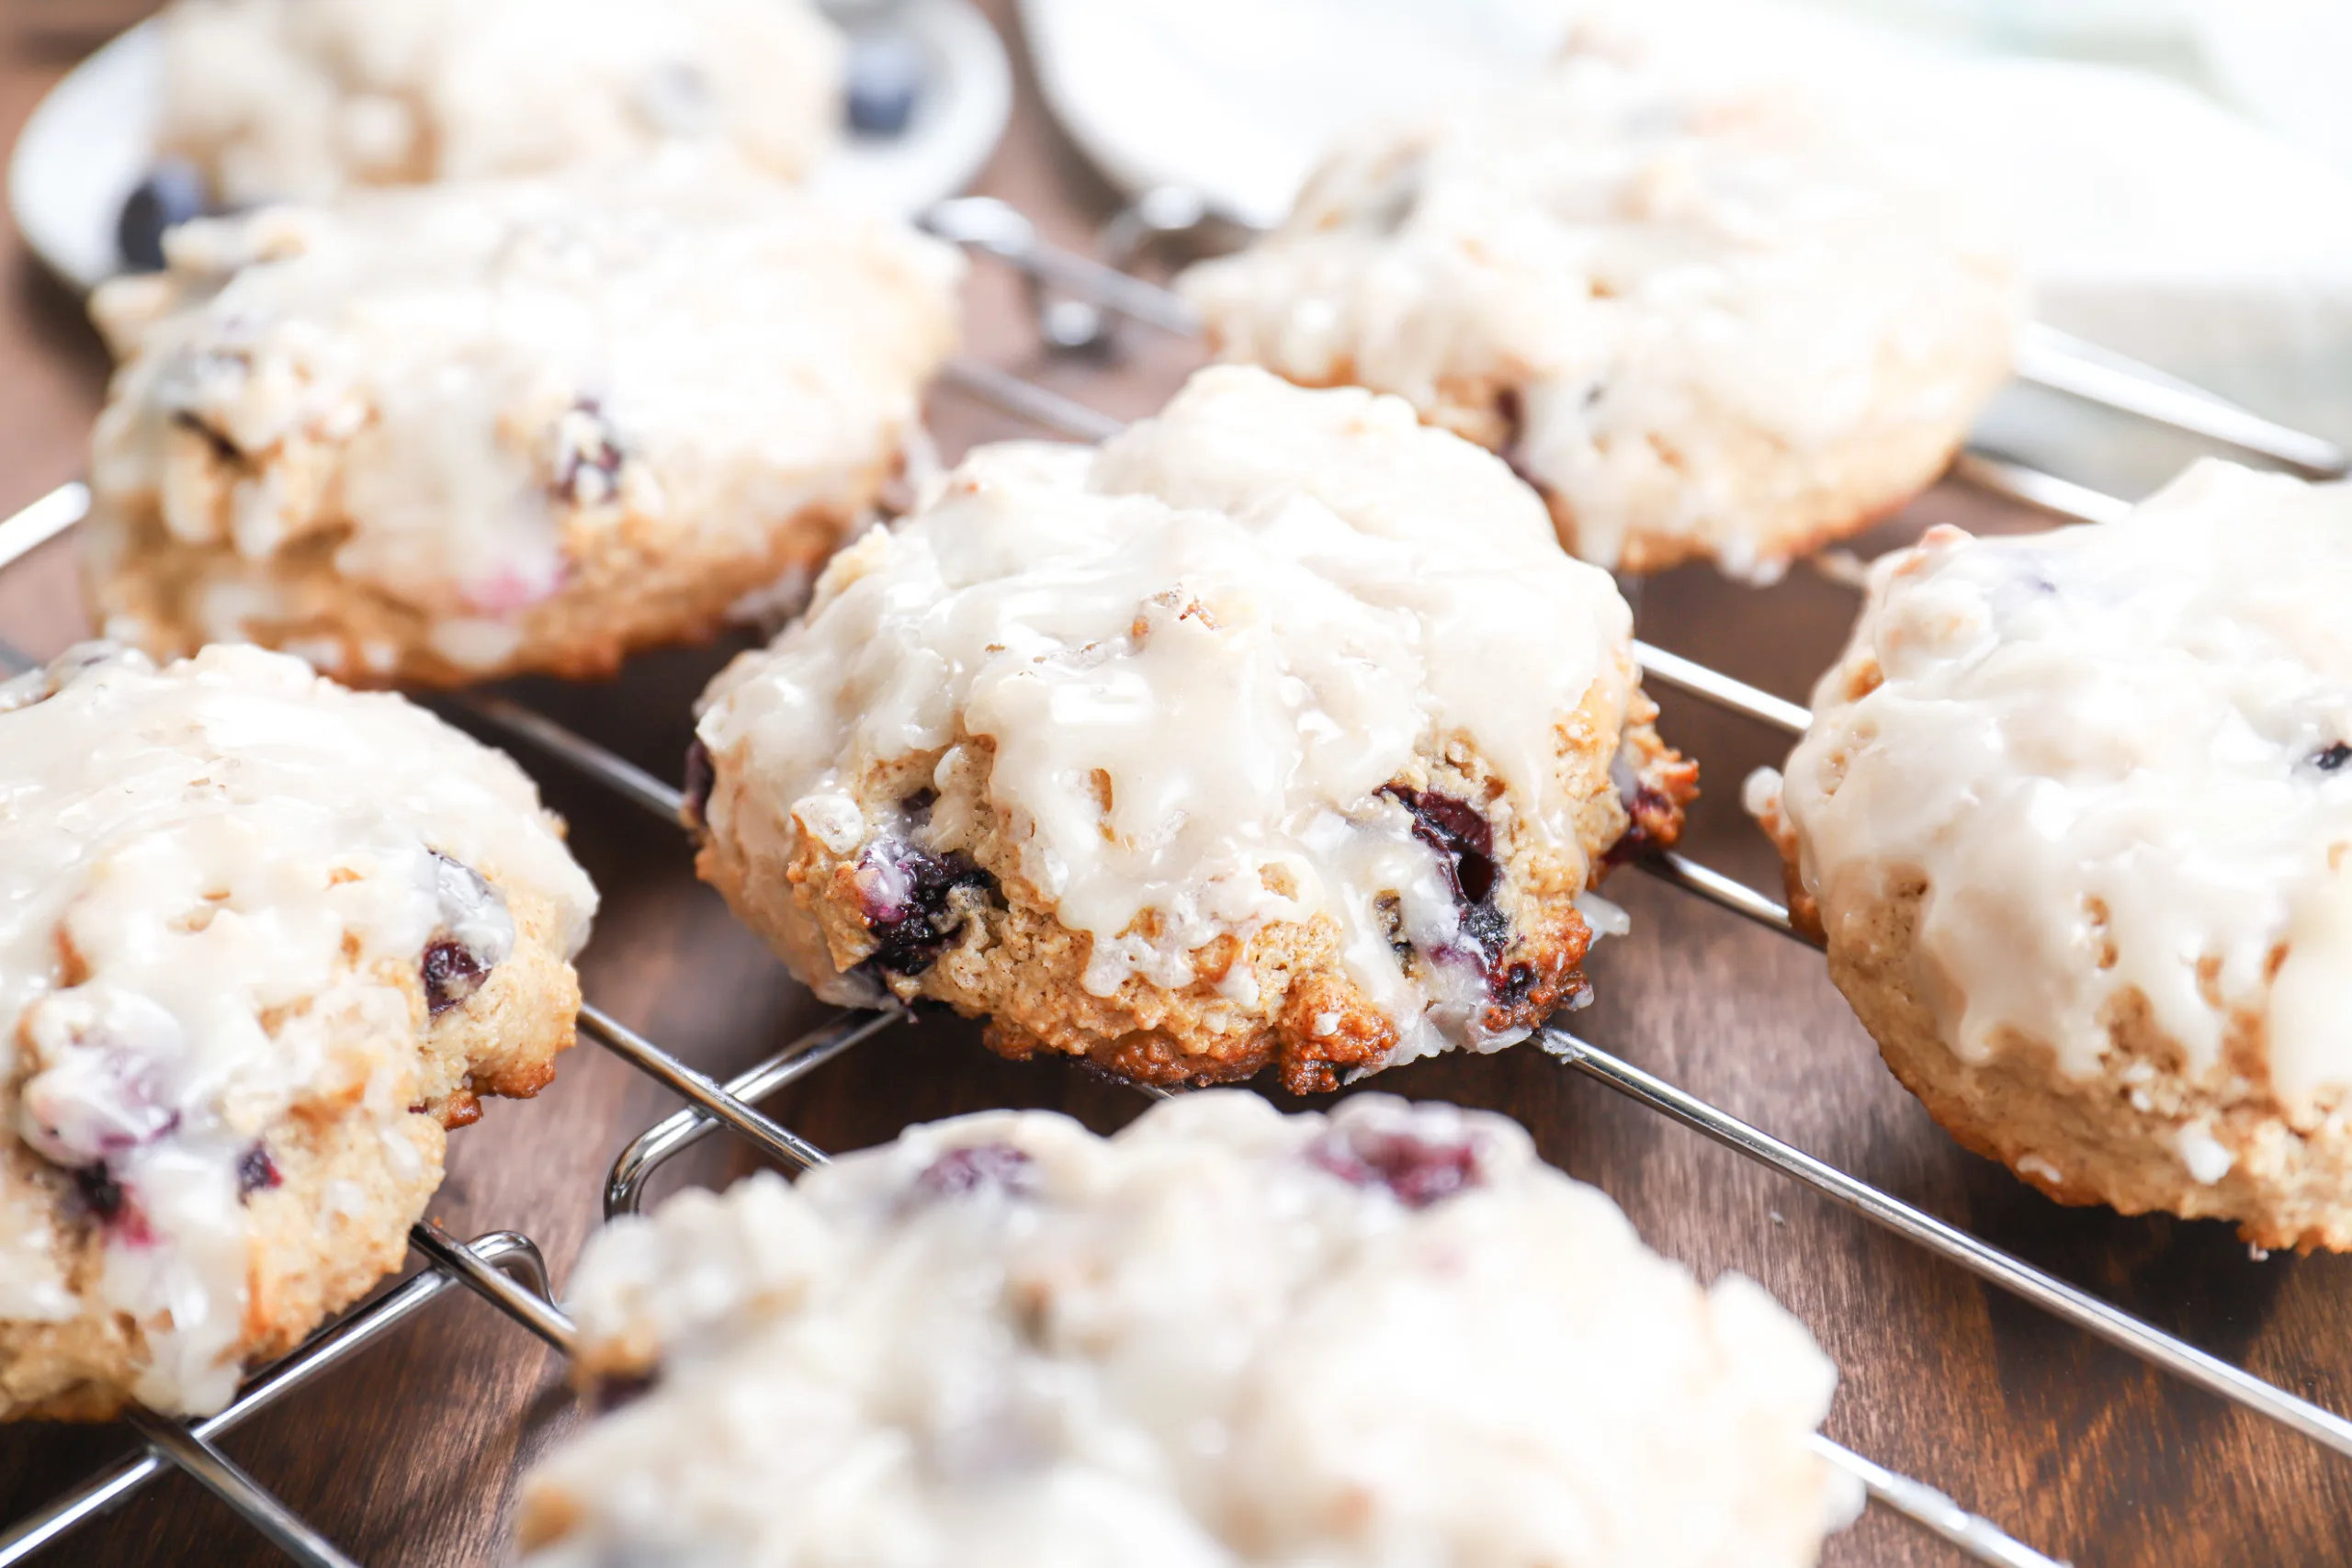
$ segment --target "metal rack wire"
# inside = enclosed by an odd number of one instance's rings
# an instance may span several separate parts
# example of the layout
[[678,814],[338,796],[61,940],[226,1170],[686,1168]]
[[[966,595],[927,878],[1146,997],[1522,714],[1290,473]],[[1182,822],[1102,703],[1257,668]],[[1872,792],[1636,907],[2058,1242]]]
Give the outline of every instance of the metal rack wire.
[[[426,1223],[409,1238],[425,1266],[252,1377],[227,1410],[191,1424],[136,1412],[127,1423],[146,1449],[0,1532],[0,1568],[11,1568],[126,1501],[169,1467],[190,1475],[288,1553],[311,1568],[351,1568],[351,1560],[230,1461],[215,1440],[388,1334],[457,1285],[481,1296],[560,1353],[574,1338],[537,1246],[526,1235],[501,1230],[464,1243]],[[2152,1365],[2352,1458],[2352,1421],[2281,1389],[1763,1132],[1560,1027],[1545,1027],[1533,1043],[1569,1068],[1687,1126]],[[606,1178],[606,1216],[635,1213],[660,1168],[722,1127],[796,1170],[824,1162],[824,1153],[756,1108],[761,1101],[901,1021],[897,1012],[844,1013],[721,1085],[591,1005],[582,1008],[581,1032],[688,1101],[623,1148]],[[2099,350],[2038,330],[2024,344],[2021,377],[2319,476],[2345,471],[2342,450]],[[985,197],[944,203],[929,219],[935,232],[1012,263],[1038,285],[1164,330],[1190,333],[1198,326],[1176,296],[1127,274],[1043,243],[1017,210]],[[1821,1438],[1822,1454],[1861,1482],[1871,1496],[1981,1562],[2008,1568],[2052,1568],[2052,1562],[1937,1491]],[[619,756],[512,700],[485,694],[458,701],[481,722],[576,769],[665,823],[680,821],[681,792]],[[946,368],[944,383],[1058,434],[1095,441],[1120,428],[1107,416],[991,367],[961,360]],[[2124,502],[1989,452],[1968,453],[1954,476],[2005,497],[2077,521],[2104,521],[2127,509]],[[1802,733],[1810,717],[1803,707],[1663,649],[1638,643],[1635,654],[1650,677],[1787,733]],[[1635,863],[1662,880],[1791,937],[1799,936],[1779,901],[1682,854],[1668,852]],[[78,522],[89,506],[85,487],[65,485],[0,525],[0,570]],[[23,660],[0,641],[0,670]]]

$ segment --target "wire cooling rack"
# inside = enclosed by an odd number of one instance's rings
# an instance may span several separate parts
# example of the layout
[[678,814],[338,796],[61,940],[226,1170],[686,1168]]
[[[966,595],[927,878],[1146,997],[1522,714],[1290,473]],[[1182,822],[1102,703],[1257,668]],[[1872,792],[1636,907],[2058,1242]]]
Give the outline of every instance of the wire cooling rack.
[[[424,1266],[251,1377],[222,1413],[190,1423],[134,1410],[125,1421],[147,1451],[116,1464],[0,1532],[0,1568],[22,1562],[127,1501],[169,1467],[189,1475],[296,1561],[311,1568],[357,1568],[354,1562],[227,1457],[217,1439],[379,1339],[458,1286],[482,1297],[560,1353],[571,1354],[575,1336],[536,1243],[506,1230],[462,1241],[427,1221],[409,1235]],[[2352,1421],[2282,1389],[1757,1128],[1563,1028],[1547,1025],[1531,1043],[1571,1069],[1792,1179],[2086,1332],[2346,1457],[2352,1457]],[[904,1020],[899,1011],[844,1012],[722,1085],[591,1005],[582,1004],[580,1032],[688,1102],[630,1142],[612,1164],[603,1199],[607,1217],[638,1212],[655,1173],[722,1127],[780,1164],[803,1171],[825,1161],[825,1153],[756,1108],[792,1083]],[[2104,351],[2035,328],[2020,354],[2022,378],[2319,476],[2344,472],[2342,450]],[[934,232],[1016,265],[1035,286],[1052,341],[1086,342],[1087,325],[1049,310],[1070,302],[1190,335],[1199,325],[1179,298],[1128,273],[1043,243],[1022,213],[990,197],[942,203],[928,219]],[[1871,1497],[1982,1562],[2007,1568],[2057,1568],[2051,1559],[1928,1485],[1818,1437],[1822,1456],[1860,1480]],[[606,749],[509,698],[479,694],[459,704],[484,723],[580,772],[673,829],[682,822],[682,792]],[[959,360],[944,370],[944,383],[1062,435],[1097,441],[1122,427],[1108,416],[989,366]],[[2005,497],[2077,521],[2106,521],[2129,510],[2125,502],[1992,452],[1969,451],[1955,464],[1955,477]],[[1809,724],[1804,708],[1661,648],[1635,644],[1646,676],[1792,736]],[[1634,862],[1660,880],[1802,942],[1780,901],[1676,851]],[[89,507],[85,486],[67,484],[0,524],[0,571],[80,521]],[[1128,236],[1170,233],[1182,225],[1150,219],[1153,203],[1200,217],[1197,205],[1157,192],[1124,220]],[[32,662],[0,640],[0,673]]]

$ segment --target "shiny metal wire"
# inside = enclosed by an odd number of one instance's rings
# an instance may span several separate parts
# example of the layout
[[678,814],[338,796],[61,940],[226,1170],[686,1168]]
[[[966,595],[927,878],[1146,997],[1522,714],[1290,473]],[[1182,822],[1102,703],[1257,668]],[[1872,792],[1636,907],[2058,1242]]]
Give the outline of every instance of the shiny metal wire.
[[[1198,239],[1205,231],[1243,237],[1251,231],[1197,191],[1164,186],[1141,194],[1105,227],[1100,243],[1109,263],[1062,250],[1042,240],[1026,216],[997,197],[964,197],[939,204],[925,223],[938,236],[996,256],[1021,270],[1037,289],[1040,323],[1048,343],[1058,347],[1091,347],[1101,340],[1106,310],[1178,335],[1198,335],[1203,323],[1182,297],[1132,276],[1128,269],[1153,245]],[[2347,454],[2340,445],[2253,412],[2184,379],[2038,321],[2020,332],[2014,371],[2018,380],[2280,463],[2313,478],[2337,478],[2347,472]],[[1055,330],[1055,304],[1080,304],[1090,313],[1081,331]],[[1047,301],[1046,290],[1057,291],[1064,299]]]
[[[1811,1187],[1834,1201],[2163,1368],[2351,1454],[2352,1425],[2206,1354],[1903,1201],[1763,1134],[1716,1108],[1562,1032],[1546,1030],[1537,1044],[1573,1067]],[[897,1012],[850,1013],[838,1017],[732,1079],[724,1089],[679,1064],[656,1073],[691,1102],[634,1140],[617,1156],[605,1183],[607,1217],[640,1212],[648,1183],[665,1163],[723,1125],[801,1169],[826,1157],[799,1139],[787,1152],[764,1129],[783,1130],[752,1106],[902,1019]],[[2053,1562],[1921,1482],[1904,1477],[1823,1439],[1822,1451],[1861,1481],[1871,1497],[1984,1562],[2019,1568],[2052,1568]],[[1792,934],[1785,909],[1724,874],[1669,852],[1642,864],[1785,934]],[[600,745],[537,715],[513,726],[482,712],[509,735],[593,779],[610,780],[616,759]],[[1769,715],[1773,699],[1684,660],[1690,681]],[[620,790],[621,795],[672,826],[679,817],[639,792]],[[599,1015],[591,1031],[610,1046],[616,1025]],[[633,1060],[659,1050],[634,1035],[627,1052]]]
[[[840,1016],[797,1040],[770,1058],[728,1082],[725,1092],[735,1100],[756,1104],[901,1020],[891,1012],[850,1012]],[[607,1219],[640,1212],[648,1182],[664,1164],[728,1123],[697,1103],[692,1103],[631,1141],[616,1158],[607,1179],[604,1205]]]
[[[136,1428],[146,1441],[147,1452],[110,1466],[43,1507],[0,1530],[0,1568],[22,1563],[87,1522],[114,1510],[171,1466],[183,1469],[184,1452],[157,1440],[155,1433],[175,1427],[206,1446],[384,1337],[464,1280],[435,1266],[412,1276],[320,1332],[301,1347],[249,1379],[233,1402],[220,1414],[184,1425],[147,1415]],[[467,1248],[477,1261],[500,1272],[519,1275],[525,1284],[545,1294],[549,1280],[536,1244],[514,1232],[498,1232],[477,1237]],[[222,1499],[260,1529],[262,1522],[241,1493]],[[288,1553],[306,1564],[342,1563],[342,1557],[305,1557],[298,1548]],[[251,1493],[265,1495],[247,1478]]]
[[123,1418],[148,1444],[151,1450],[161,1454],[230,1506],[295,1562],[317,1568],[358,1568],[355,1563],[296,1513],[262,1487],[215,1446],[185,1425],[134,1408]]

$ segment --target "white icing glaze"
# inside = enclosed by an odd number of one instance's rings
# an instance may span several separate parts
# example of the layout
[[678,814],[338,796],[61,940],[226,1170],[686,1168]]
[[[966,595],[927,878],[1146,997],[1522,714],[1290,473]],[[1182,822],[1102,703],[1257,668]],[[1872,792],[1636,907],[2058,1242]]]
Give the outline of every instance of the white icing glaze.
[[349,185],[526,174],[627,158],[674,139],[721,141],[779,175],[802,174],[833,141],[842,49],[840,38],[808,0],[177,0],[164,11],[164,77],[158,144],[202,157],[221,197],[234,205],[327,196]]
[[[481,669],[510,654],[519,634],[510,618],[561,588],[571,553],[590,551],[628,516],[639,547],[756,555],[777,525],[815,502],[854,505],[917,418],[922,384],[954,340],[960,264],[954,253],[888,219],[846,212],[714,160],[681,156],[622,175],[458,185],[352,196],[327,209],[278,209],[175,231],[168,275],[119,280],[99,290],[93,310],[125,361],[97,429],[93,476],[103,506],[120,509],[153,498],[175,537],[228,543],[255,561],[333,536],[339,571],[435,615],[435,649],[455,663]],[[202,612],[206,636],[230,641],[276,608],[265,581],[229,584]],[[207,432],[252,459],[218,503]]]
[[[1359,1095],[1326,1116],[1282,1117],[1252,1095],[1221,1090],[1179,1097],[1106,1141],[1054,1114],[995,1112],[921,1128],[786,1185],[763,1174],[724,1195],[684,1194],[653,1220],[621,1220],[592,1243],[573,1278],[573,1306],[589,1343],[663,1353],[657,1387],[561,1450],[526,1483],[526,1508],[571,1521],[564,1538],[525,1557],[531,1568],[730,1563],[1069,1568],[1116,1562],[1144,1568],[1359,1568],[1437,1562],[1503,1568],[1791,1568],[1814,1562],[1823,1529],[1850,1515],[1849,1488],[1809,1450],[1837,1375],[1800,1325],[1751,1282],[1728,1276],[1708,1290],[1646,1249],[1607,1197],[1541,1165],[1517,1126],[1489,1115]],[[1470,1184],[1411,1208],[1366,1168],[1384,1151],[1413,1187],[1415,1149]]]
[[[2290,1104],[2352,1086],[2352,1032],[2343,1001],[2352,957],[2352,763],[2325,761],[2352,724],[2352,491],[2206,461],[2120,523],[2028,537],[1977,540],[1946,528],[1880,565],[1846,662],[1820,685],[1813,730],[1793,752],[1779,796],[1803,846],[1802,873],[1830,926],[1863,917],[1900,878],[1924,875],[1917,981],[1961,1056],[1981,1061],[2005,1029],[2050,1044],[2064,1072],[2088,1077],[2106,1064],[2109,1009],[2136,991],[2197,1076],[2214,1063],[2235,1018],[2262,1020],[2272,1082]],[[1844,699],[1848,669],[1874,660],[1886,680],[1857,702]],[[2202,1178],[2212,1163],[2194,1142],[2183,1157]]]
[[2214,1136],[2210,1125],[2192,1122],[2177,1129],[2172,1139],[2177,1155],[2195,1179],[2208,1186],[2220,1182],[2235,1164],[2235,1156]]
[[[517,768],[396,696],[353,694],[311,675],[297,660],[248,649],[218,648],[159,671],[139,656],[85,650],[0,689],[0,1134],[71,1169],[102,1166],[141,1223],[108,1225],[103,1304],[142,1322],[153,1355],[135,1393],[146,1404],[178,1412],[216,1410],[233,1392],[249,1259],[239,1159],[299,1100],[342,1087],[389,1123],[411,1103],[418,1026],[393,973],[415,974],[425,944],[442,935],[469,943],[485,966],[505,957],[515,936],[502,897],[469,867],[552,900],[568,951],[583,942],[595,897]],[[21,1200],[0,1213],[0,1317],[42,1321],[72,1314],[44,1250],[49,1218]]]
[[1753,521],[1774,500],[1755,447],[1815,455],[1878,424],[1964,425],[1983,394],[1980,348],[1954,333],[2007,335],[2021,311],[2013,265],[1985,204],[1895,116],[1807,76],[1801,86],[1742,72],[1688,46],[1655,51],[1610,36],[1571,50],[1547,78],[1419,126],[1360,139],[1340,151],[1306,187],[1285,225],[1239,256],[1197,267],[1183,283],[1231,354],[1312,383],[1347,379],[1405,396],[1425,410],[1517,391],[1515,464],[1567,505],[1587,558],[1615,565],[1631,527],[1700,539],[1727,572],[1769,580],[1785,566]]
[[[1190,983],[1194,952],[1217,936],[1327,913],[1340,923],[1351,977],[1400,1024],[1399,1061],[1465,1042],[1491,1049],[1519,1036],[1481,1036],[1473,1017],[1487,998],[1471,966],[1439,964],[1428,987],[1397,965],[1375,900],[1398,893],[1406,936],[1432,953],[1453,943],[1462,917],[1435,852],[1413,837],[1408,811],[1377,792],[1438,740],[1464,738],[1505,784],[1504,821],[1582,868],[1572,795],[1559,778],[1557,730],[1591,692],[1621,721],[1632,693],[1629,611],[1606,575],[1561,553],[1541,504],[1489,454],[1418,423],[1406,403],[1354,391],[1303,392],[1251,369],[1203,372],[1163,413],[1099,449],[1012,445],[977,451],[905,522],[870,534],[835,559],[808,615],[766,652],[741,659],[713,687],[699,734],[715,755],[747,747],[746,769],[790,815],[740,812],[718,799],[713,826],[763,855],[789,856],[776,833],[808,832],[839,852],[874,830],[852,797],[873,767],[910,753],[989,742],[989,801],[1025,827],[1021,872],[1067,926],[1093,939],[1086,986],[1105,996],[1133,974],[1172,987]],[[943,798],[936,830],[956,831]]]

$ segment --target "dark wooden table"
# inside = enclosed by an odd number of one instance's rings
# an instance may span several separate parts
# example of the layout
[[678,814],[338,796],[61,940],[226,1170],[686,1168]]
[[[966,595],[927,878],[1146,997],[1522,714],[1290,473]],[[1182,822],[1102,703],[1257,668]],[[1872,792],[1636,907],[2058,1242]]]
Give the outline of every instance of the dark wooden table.
[[[1757,1277],[1803,1316],[1845,1371],[1831,1435],[1890,1465],[1933,1481],[2035,1543],[2085,1564],[2328,1564],[2352,1560],[2352,1463],[2165,1378],[1524,1049],[1402,1069],[1379,1087],[1502,1110],[1532,1127],[1549,1159],[1614,1195],[1655,1246],[1707,1276],[1732,1268]],[[2352,1410],[2352,1344],[2342,1306],[2352,1267],[2333,1258],[2254,1259],[2225,1226],[2060,1210],[1949,1142],[1893,1082],[1810,951],[1631,874],[1611,888],[1635,917],[1634,935],[1604,944],[1592,966],[1600,1000],[1577,1021],[1587,1036],[1793,1142],[2324,1404]],[[488,1564],[503,1561],[517,1472],[577,1418],[551,1355],[482,1303],[456,1294],[228,1440],[240,1461],[356,1557],[373,1564]],[[679,835],[530,757],[605,898],[583,971],[589,997],[684,1056],[718,1073],[747,1066],[821,1015],[693,875]],[[561,1273],[595,1221],[603,1176],[616,1150],[675,1101],[586,1043],[538,1101],[499,1106],[454,1142],[452,1173],[432,1213],[460,1235],[513,1227],[537,1237]],[[885,1139],[909,1121],[1004,1103],[1062,1107],[1105,1129],[1135,1113],[1135,1098],[1057,1067],[997,1062],[966,1025],[930,1023],[886,1036],[820,1073],[770,1108],[820,1145],[842,1149]],[[0,511],[19,505],[77,472],[106,372],[77,305],[10,240],[0,251]],[[1648,637],[1797,698],[1833,655],[1854,607],[1850,592],[1804,572],[1762,593],[1687,571],[1648,584],[1641,612]],[[1180,379],[1195,351],[1138,338],[1103,363],[1045,364],[1013,280],[983,265],[971,283],[969,348],[1122,415],[1147,412]],[[113,1564],[270,1563],[273,1552],[192,1484],[172,1477],[52,1552],[52,1561]],[[649,657],[615,683],[528,694],[582,728],[673,778],[691,698],[719,653]],[[1774,886],[1771,858],[1736,808],[1739,779],[1782,750],[1772,735],[1668,696],[1665,732],[1704,763],[1709,783],[1690,848],[1758,886]],[[1013,127],[978,187],[1020,203],[1064,242],[1083,245],[1114,198],[1046,121],[1024,71]],[[123,6],[17,0],[0,50],[0,126],[11,128]],[[0,1513],[14,1518],[129,1446],[119,1430],[40,1427],[0,1435]],[[62,542],[0,579],[0,635],[45,653],[75,635],[72,563]],[[1832,1564],[1951,1564],[1958,1555],[1879,1511],[1828,1548]],[[2040,524],[1946,486],[1866,543],[1883,547],[1937,519],[2005,528]],[[933,411],[945,449],[1023,430],[944,392]],[[718,1147],[695,1175],[724,1176]]]

